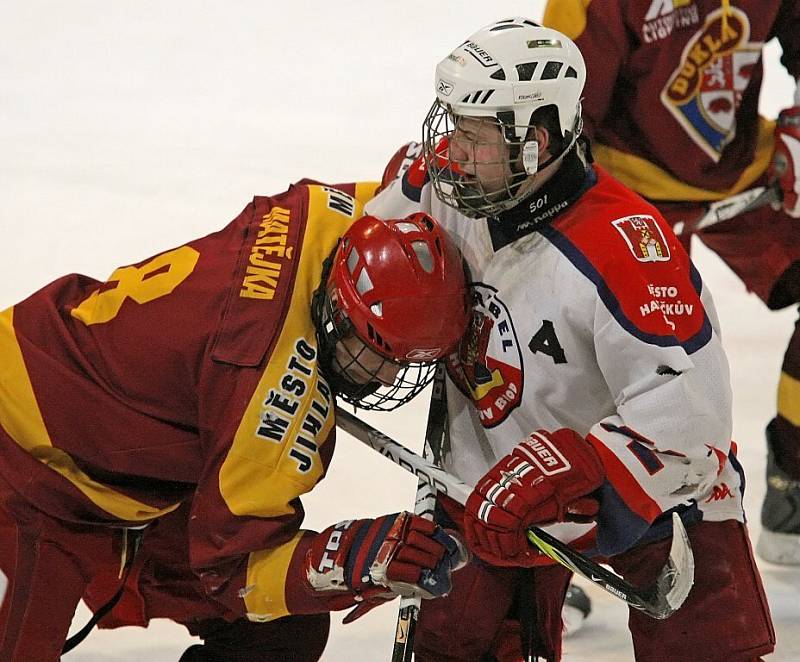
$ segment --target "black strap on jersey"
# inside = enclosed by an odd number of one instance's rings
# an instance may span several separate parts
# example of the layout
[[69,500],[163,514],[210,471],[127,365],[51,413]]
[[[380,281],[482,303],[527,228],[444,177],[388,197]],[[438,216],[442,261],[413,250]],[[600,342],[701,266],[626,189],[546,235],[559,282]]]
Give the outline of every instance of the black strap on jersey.
[[590,188],[596,183],[597,178],[594,170],[591,166],[591,154],[588,143],[582,137],[576,145],[565,157],[557,172],[539,188],[512,208],[501,213],[495,218],[489,218],[487,224],[493,247],[496,251],[524,236],[532,233],[542,226],[550,223],[559,215],[563,213]]
[[138,529],[124,529],[123,537],[123,565],[120,577],[121,583],[115,594],[102,606],[96,611],[90,619],[80,630],[65,641],[61,654],[65,654],[72,650],[85,639],[97,623],[109,613],[119,601],[124,591],[125,585],[132,569],[133,563],[141,544],[144,528]]

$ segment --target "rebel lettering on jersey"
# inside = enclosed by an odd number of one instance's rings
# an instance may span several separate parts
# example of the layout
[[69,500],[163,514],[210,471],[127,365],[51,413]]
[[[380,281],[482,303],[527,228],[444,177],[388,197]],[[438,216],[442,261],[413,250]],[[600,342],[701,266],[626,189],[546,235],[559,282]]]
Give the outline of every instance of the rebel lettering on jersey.
[[459,352],[449,357],[447,365],[448,373],[461,390],[474,401],[483,426],[492,427],[501,423],[520,402],[523,378],[521,353],[513,323],[507,308],[494,289],[481,283],[474,283],[471,288],[473,307],[472,322],[460,345]]
[[566,363],[567,361],[564,350],[558,340],[552,321],[548,320],[543,320],[542,325],[528,343],[528,348],[535,354],[540,352],[550,356],[556,364]]
[[329,387],[324,381],[318,380],[316,384],[317,392],[312,399],[310,410],[307,414],[303,422],[303,429],[316,437],[321,427],[328,418],[333,397]]

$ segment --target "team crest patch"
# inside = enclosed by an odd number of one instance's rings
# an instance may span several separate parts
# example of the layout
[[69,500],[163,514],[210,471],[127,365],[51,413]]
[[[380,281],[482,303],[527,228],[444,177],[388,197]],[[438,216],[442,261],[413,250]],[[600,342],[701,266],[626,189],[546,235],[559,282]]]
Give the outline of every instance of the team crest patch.
[[507,308],[498,297],[495,289],[483,284],[475,284],[472,288],[473,315],[471,325],[462,342],[457,353],[448,358],[447,367],[450,376],[463,393],[474,401],[482,425],[487,428],[493,427],[505,420],[512,410],[520,404],[523,384],[522,357],[513,324]]
[[709,14],[704,25],[688,42],[681,56],[681,60],[661,93],[661,101],[700,148],[704,150],[714,162],[718,162],[724,148],[736,135],[736,113],[741,103],[742,95],[750,80],[753,70],[761,55],[762,42],[749,42],[750,26],[747,14],[732,6],[726,16],[721,8]]
[[669,247],[660,228],[653,217],[649,215],[633,215],[614,220],[612,223],[624,238],[629,248],[638,261],[645,262],[669,261],[670,257]]

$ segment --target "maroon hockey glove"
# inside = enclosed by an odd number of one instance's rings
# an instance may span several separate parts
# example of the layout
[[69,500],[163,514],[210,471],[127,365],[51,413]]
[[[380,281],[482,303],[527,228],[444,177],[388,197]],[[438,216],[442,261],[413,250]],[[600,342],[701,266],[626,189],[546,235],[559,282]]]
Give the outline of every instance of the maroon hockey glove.
[[800,218],[800,106],[794,106],[780,112],[775,129],[775,148],[772,162],[770,166],[769,176],[771,181],[777,180],[781,189],[783,200],[783,207],[786,213],[794,218]]
[[313,590],[319,592],[345,592],[355,596],[356,602],[362,603],[346,617],[344,622],[351,622],[373,607],[399,595],[432,598],[445,595],[451,590],[451,573],[464,565],[467,560],[467,553],[463,544],[452,534],[430,521],[407,512],[370,519],[350,520],[334,525],[317,535],[306,555],[305,563],[307,579]]
[[540,430],[532,434],[481,478],[467,501],[464,519],[465,533],[470,549],[487,562],[500,566],[524,566],[533,564],[538,555],[526,539],[525,532],[530,525],[566,521],[588,522],[598,513],[598,502],[588,494],[600,487],[605,474],[599,458],[592,446],[573,430],[561,429],[554,432]]

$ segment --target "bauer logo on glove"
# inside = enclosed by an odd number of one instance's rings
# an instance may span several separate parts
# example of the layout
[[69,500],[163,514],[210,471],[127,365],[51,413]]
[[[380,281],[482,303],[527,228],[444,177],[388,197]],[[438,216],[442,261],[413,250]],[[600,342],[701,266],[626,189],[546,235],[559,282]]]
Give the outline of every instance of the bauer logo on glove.
[[525,532],[532,525],[566,521],[588,522],[598,514],[599,503],[591,494],[602,484],[605,473],[597,453],[591,445],[573,430],[561,429],[554,432],[539,430],[518,445],[481,478],[467,501],[464,518],[465,534],[470,548],[484,560],[498,566],[524,566],[536,564],[538,555],[529,546]]
[[537,433],[532,433],[527,440],[522,442],[518,447],[521,453],[527,456],[540,470],[544,475],[552,475],[570,470],[572,468],[569,463],[559,451],[549,440],[547,436]]

